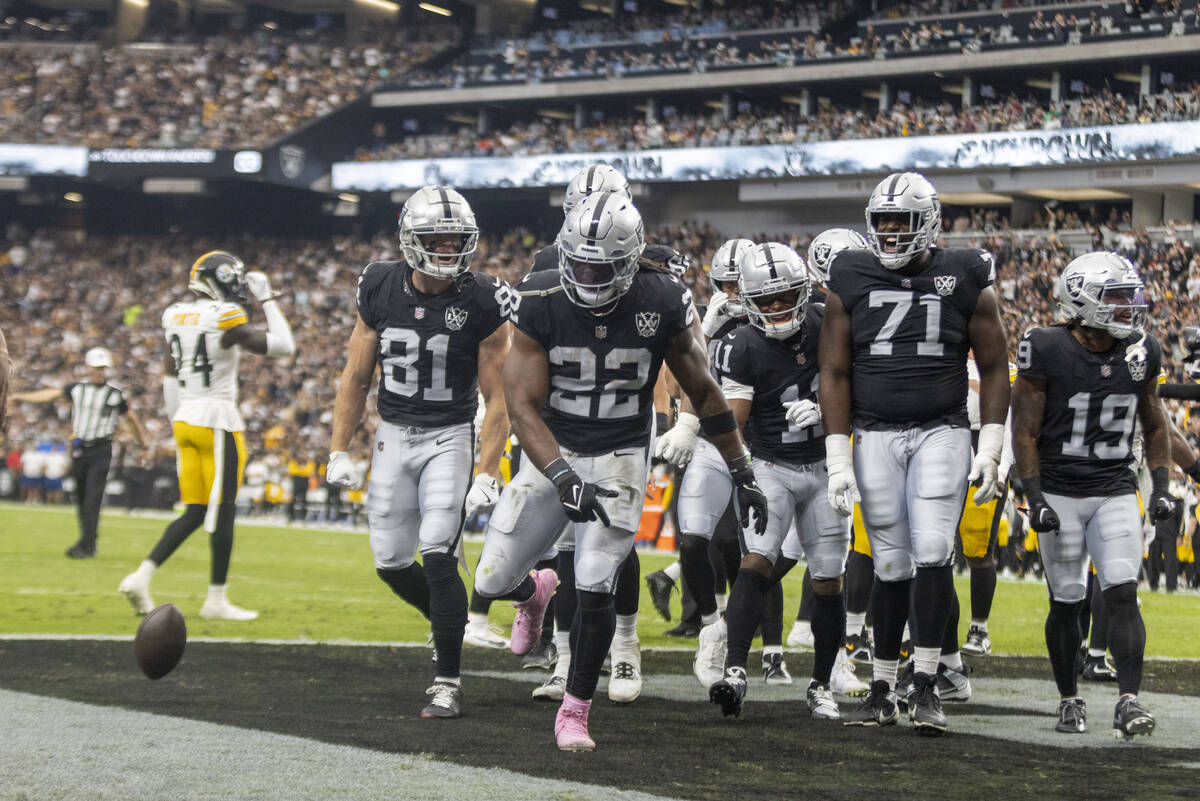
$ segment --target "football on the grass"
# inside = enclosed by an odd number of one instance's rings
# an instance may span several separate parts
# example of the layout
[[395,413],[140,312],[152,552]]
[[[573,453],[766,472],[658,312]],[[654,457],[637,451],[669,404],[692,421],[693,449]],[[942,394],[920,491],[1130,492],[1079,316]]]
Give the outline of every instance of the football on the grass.
[[175,605],[167,603],[152,610],[141,622],[134,639],[134,652],[138,665],[145,675],[154,681],[165,676],[179,663],[186,645],[186,624],[183,616]]

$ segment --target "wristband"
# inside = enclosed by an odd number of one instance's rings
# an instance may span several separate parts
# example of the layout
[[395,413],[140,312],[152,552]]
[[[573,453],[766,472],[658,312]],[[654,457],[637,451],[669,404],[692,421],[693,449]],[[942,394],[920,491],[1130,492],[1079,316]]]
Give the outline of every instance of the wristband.
[[1151,469],[1152,491],[1155,493],[1167,494],[1169,491],[1169,471],[1167,467],[1162,467]]
[[543,473],[557,488],[561,482],[568,479],[575,474],[567,462],[561,456],[547,465],[542,471]]
[[655,419],[656,433],[660,435],[671,428],[670,418],[665,412],[655,412]]
[[752,461],[749,452],[744,452],[742,455],[726,462],[728,468],[735,483],[739,483],[739,477],[744,475],[749,472],[753,478],[752,465]]
[[711,439],[737,430],[737,421],[731,409],[727,409],[699,420],[700,426],[705,436]]

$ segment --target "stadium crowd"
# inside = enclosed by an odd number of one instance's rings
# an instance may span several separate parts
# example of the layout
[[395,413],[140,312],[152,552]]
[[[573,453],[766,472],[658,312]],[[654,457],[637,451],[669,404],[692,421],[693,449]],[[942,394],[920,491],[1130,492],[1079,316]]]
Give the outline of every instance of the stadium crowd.
[[449,45],[449,41],[405,41],[401,37],[354,47],[330,43],[329,36],[313,31],[283,36],[260,30],[243,38],[212,37],[198,44],[152,48],[125,47],[99,50],[89,45],[67,50],[25,46],[0,49],[0,142],[69,144],[99,147],[220,147],[261,146],[295,130],[308,121],[325,115],[382,83],[390,81]]
[[515,123],[506,130],[479,135],[470,125],[437,133],[408,135],[399,141],[390,141],[386,129],[374,131],[373,142],[356,150],[355,158],[362,161],[414,158],[521,156],[555,153],[604,152],[670,148],[789,144],[819,141],[1029,130],[1055,130],[1066,128],[1200,119],[1200,81],[1139,99],[1104,88],[1093,95],[1052,103],[1035,98],[1014,96],[964,109],[948,102],[898,102],[886,111],[840,106],[824,98],[810,117],[797,109],[756,108],[747,103],[728,121],[721,110],[690,114],[667,111],[650,123],[643,116],[595,120],[580,128],[569,122],[542,118]]

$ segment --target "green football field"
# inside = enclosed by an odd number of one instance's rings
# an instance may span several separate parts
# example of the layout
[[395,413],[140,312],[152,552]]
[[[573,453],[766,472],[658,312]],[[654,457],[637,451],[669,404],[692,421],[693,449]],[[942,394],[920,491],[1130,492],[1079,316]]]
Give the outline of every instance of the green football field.
[[[376,576],[365,532],[238,524],[229,584],[230,600],[261,612],[259,619],[247,623],[207,622],[196,615],[207,591],[209,560],[207,536],[202,530],[193,535],[155,577],[152,587],[155,603],[174,602],[188,619],[189,636],[297,641],[424,642],[428,624],[394,596]],[[67,560],[62,552],[78,538],[75,519],[71,509],[0,504],[0,634],[132,635],[139,621],[115,589],[123,576],[136,567],[160,535],[167,519],[106,513],[102,519],[99,555],[94,560]],[[1042,630],[1047,601],[1042,583],[1000,580],[989,630],[996,653],[1036,656],[1045,654]],[[1190,636],[1200,612],[1200,596],[1189,594],[1166,595],[1142,591],[1141,597],[1148,635],[1147,656],[1200,658],[1200,638]],[[643,588],[639,630],[643,646],[688,645],[661,635],[668,625],[655,613]],[[800,598],[800,570],[785,579],[787,630]],[[640,551],[644,573],[666,565],[674,556],[656,551]],[[507,628],[513,613],[508,603],[494,605],[491,621]],[[966,576],[956,581],[965,608],[969,594]],[[467,543],[468,563],[475,564],[481,544]],[[960,626],[966,632],[966,612]]]

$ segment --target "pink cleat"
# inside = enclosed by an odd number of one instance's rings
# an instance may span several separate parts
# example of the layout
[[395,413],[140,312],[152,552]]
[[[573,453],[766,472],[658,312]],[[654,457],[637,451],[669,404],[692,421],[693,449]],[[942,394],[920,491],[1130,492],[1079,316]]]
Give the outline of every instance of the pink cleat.
[[565,751],[594,751],[596,746],[588,731],[588,716],[592,702],[581,700],[567,693],[564,698],[556,716],[555,727],[556,742],[559,749]]
[[526,601],[514,604],[517,611],[512,627],[510,643],[510,649],[513,654],[526,655],[539,640],[542,629],[544,614],[557,586],[557,576],[553,569],[543,569],[536,571],[530,571],[536,586],[534,595]]

